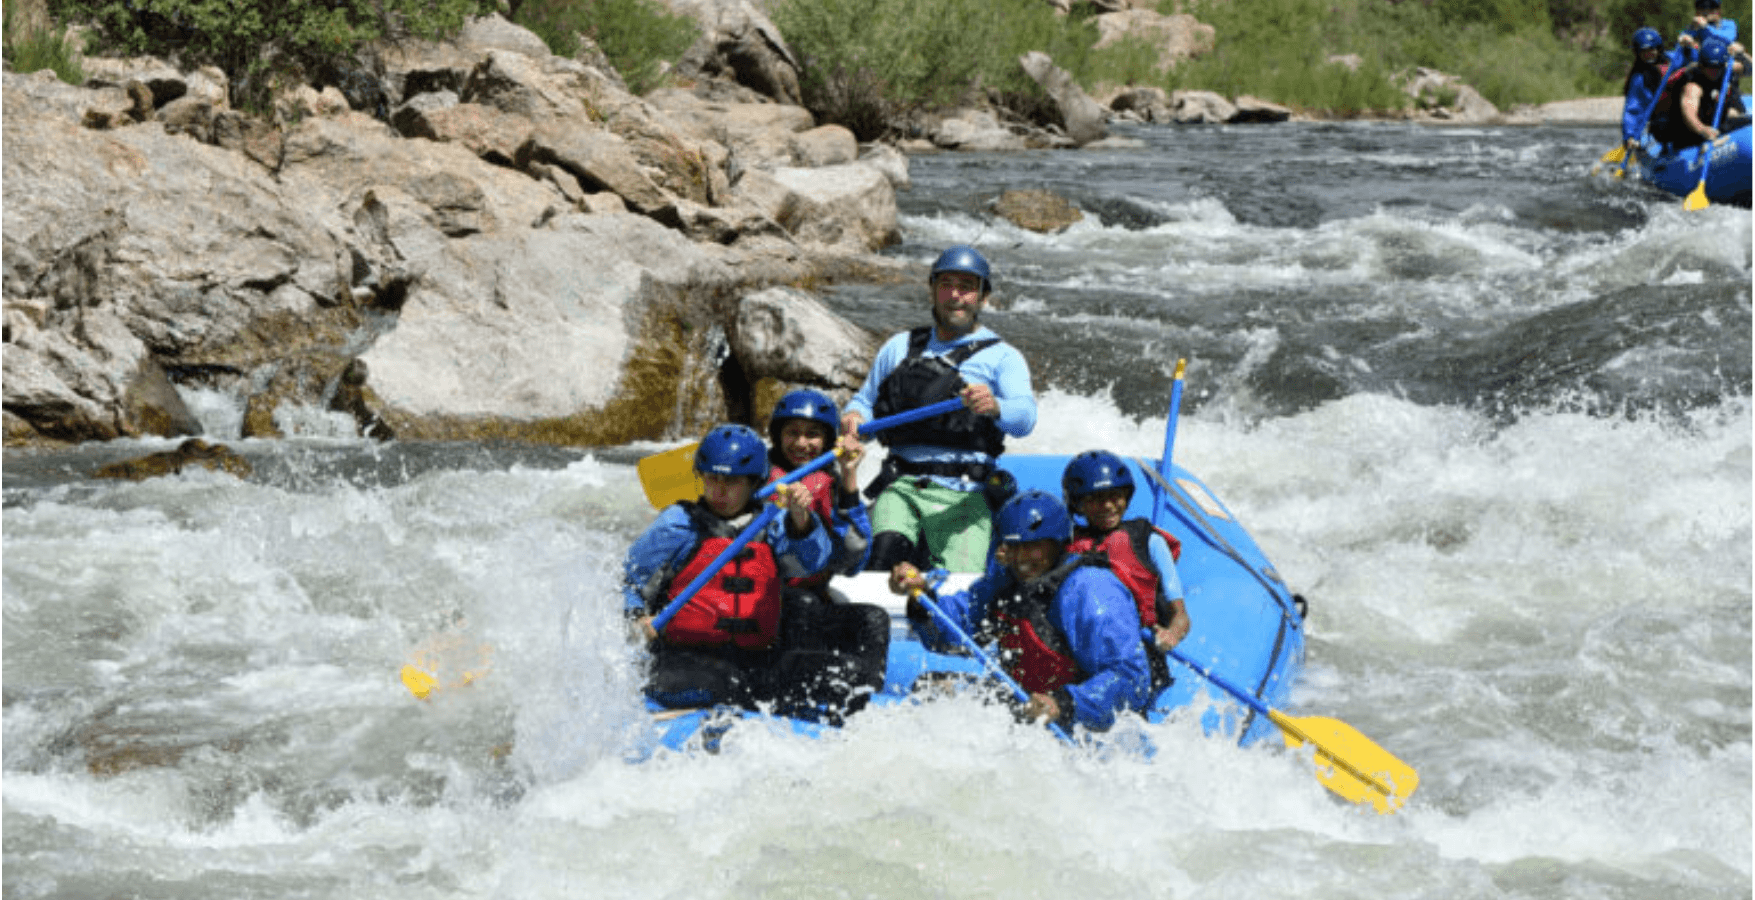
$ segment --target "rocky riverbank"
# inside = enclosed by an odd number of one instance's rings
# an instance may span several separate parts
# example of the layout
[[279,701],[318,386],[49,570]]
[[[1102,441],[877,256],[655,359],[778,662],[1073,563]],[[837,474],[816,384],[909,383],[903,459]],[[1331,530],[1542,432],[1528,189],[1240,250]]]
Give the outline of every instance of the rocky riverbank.
[[[750,418],[795,384],[844,394],[856,387],[878,339],[828,314],[805,288],[840,280],[921,279],[877,251],[898,239],[895,192],[909,185],[907,152],[1102,145],[1109,121],[1278,121],[1293,111],[1248,98],[1125,90],[1096,103],[1039,54],[1021,61],[1064,113],[1050,128],[1003,119],[991,110],[967,108],[921,118],[910,142],[862,147],[840,126],[818,126],[796,98],[796,72],[758,14],[742,4],[743,19],[719,13],[684,67],[689,86],[634,97],[589,45],[576,59],[555,57],[535,35],[493,16],[474,22],[454,41],[377,47],[375,83],[365,90],[309,85],[283,95],[271,119],[230,109],[224,74],[212,69],[181,71],[158,59],[87,60],[88,84],[74,88],[46,73],[4,75],[4,435],[8,447],[201,432],[175,387],[201,386],[241,400],[244,438],[284,435],[288,409],[319,407],[344,411],[371,436],[603,444],[695,433],[715,420]],[[1512,120],[1611,120],[1618,112],[1599,102],[1513,114]],[[1442,119],[1477,122],[1480,111]]]
[[797,284],[907,277],[872,252],[896,240],[895,189],[907,181],[907,159],[890,147],[859,149],[844,128],[815,126],[808,113],[720,81],[636,98],[600,67],[554,56],[530,33],[490,17],[447,44],[404,45],[384,54],[394,113],[388,123],[353,110],[334,87],[288,96],[279,126],[229,110],[218,71],[180,72],[157,60],[92,60],[95,77],[84,87],[65,86],[48,73],[4,76],[4,423],[8,446],[200,432],[172,385],[196,385],[233,393],[245,402],[244,436],[278,436],[287,405],[344,408],[381,433],[420,438],[492,437],[605,444],[682,432],[747,413],[762,396],[802,382],[844,391],[858,384],[874,338],[836,325]]

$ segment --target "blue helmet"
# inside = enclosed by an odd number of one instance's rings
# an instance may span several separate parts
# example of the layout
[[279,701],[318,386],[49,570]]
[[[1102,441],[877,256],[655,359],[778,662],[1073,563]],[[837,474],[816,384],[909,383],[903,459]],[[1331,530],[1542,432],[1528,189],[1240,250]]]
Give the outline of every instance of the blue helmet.
[[769,471],[766,455],[766,448],[758,434],[751,428],[741,425],[721,425],[713,429],[700,441],[695,457],[694,468],[697,473],[731,476],[765,477]]
[[1065,542],[1071,539],[1073,532],[1073,522],[1062,502],[1050,494],[1032,488],[1018,494],[1004,504],[995,517],[994,525],[998,541],[1002,543],[1019,543],[1050,539]]
[[1655,28],[1643,27],[1635,31],[1631,39],[1631,46],[1636,53],[1651,49],[1661,49],[1664,43],[1662,35]]
[[1727,65],[1730,59],[1730,50],[1728,45],[1723,41],[1717,38],[1710,38],[1701,45],[1698,59],[1701,66],[1710,66],[1723,67]]
[[817,390],[801,389],[786,394],[776,405],[770,415],[768,427],[770,442],[776,445],[780,444],[780,432],[784,421],[791,419],[804,419],[824,425],[832,438],[839,428],[839,416],[837,406],[831,398]]
[[1694,8],[1697,10],[1707,10],[1720,9],[1722,5],[1721,0],[1694,0]]
[[975,275],[981,279],[983,294],[989,293],[991,289],[990,267],[984,257],[971,246],[959,245],[945,249],[933,264],[929,276],[929,285],[942,272],[957,272]]
[[1091,450],[1080,453],[1069,462],[1063,473],[1062,486],[1066,502],[1071,507],[1083,497],[1095,492],[1113,489],[1122,489],[1131,502],[1135,487],[1133,478],[1124,461],[1116,454],[1103,450]]

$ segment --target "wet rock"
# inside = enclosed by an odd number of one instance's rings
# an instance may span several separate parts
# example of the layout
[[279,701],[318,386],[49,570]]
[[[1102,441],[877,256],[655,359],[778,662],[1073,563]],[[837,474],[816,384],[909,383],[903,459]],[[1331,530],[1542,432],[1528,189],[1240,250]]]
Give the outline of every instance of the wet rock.
[[253,469],[248,461],[225,445],[211,444],[199,438],[192,438],[185,441],[174,450],[161,452],[104,466],[94,472],[94,477],[139,480],[179,473],[192,466],[229,473],[239,478],[247,478]]
[[1043,234],[1057,233],[1084,219],[1083,213],[1066,198],[1046,190],[1025,189],[1004,191],[994,202],[994,212],[1019,226]]

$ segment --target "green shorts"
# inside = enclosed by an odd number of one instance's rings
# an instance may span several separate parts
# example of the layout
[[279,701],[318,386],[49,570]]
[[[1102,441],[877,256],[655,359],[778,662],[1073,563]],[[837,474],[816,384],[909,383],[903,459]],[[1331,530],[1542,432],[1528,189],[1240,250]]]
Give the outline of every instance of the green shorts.
[[914,479],[904,478],[894,482],[880,494],[870,507],[869,514],[874,535],[886,531],[893,531],[909,537],[918,546],[923,542],[933,566],[956,572],[984,572],[989,551],[992,529],[992,513],[982,491],[961,491],[930,483],[923,487]]

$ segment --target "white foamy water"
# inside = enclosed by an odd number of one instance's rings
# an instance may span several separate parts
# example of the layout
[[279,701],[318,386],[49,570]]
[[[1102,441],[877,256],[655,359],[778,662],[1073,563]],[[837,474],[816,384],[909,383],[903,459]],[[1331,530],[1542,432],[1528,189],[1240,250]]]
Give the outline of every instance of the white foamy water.
[[[1041,388],[1041,424],[1016,452],[1159,454],[1172,360],[1191,359],[1175,455],[1237,513],[1293,589],[1310,599],[1308,666],[1286,712],[1341,719],[1419,770],[1422,782],[1409,807],[1390,818],[1342,805],[1311,776],[1309,759],[1265,744],[1245,751],[1185,720],[1120,726],[1108,751],[1074,750],[964,699],[870,710],[819,741],[739,727],[717,755],[663,753],[638,765],[638,666],[618,616],[621,554],[650,517],[628,459],[647,445],[602,452],[360,442],[330,413],[280,410],[292,440],[233,442],[257,467],[248,481],[201,471],[136,484],[85,479],[96,464],[171,446],[151,440],[6,459],[4,527],[4,893],[7,898],[1149,897],[1206,898],[1745,898],[1751,895],[1751,494],[1748,212],[1718,207],[1684,218],[1669,199],[1626,198],[1572,182],[1613,140],[1613,130],[1304,127],[1154,130],[1152,153],[975,154],[916,159],[900,254],[924,261],[943,243],[974,240],[994,259],[1007,306],[989,318],[1027,352]],[[1050,238],[995,223],[983,204],[1001,188],[1059,188],[1100,216]],[[924,297],[864,294],[843,306],[882,330],[919,323]],[[449,680],[429,703],[413,700],[396,673],[416,658],[436,662]],[[194,405],[217,437],[236,432],[237,406],[223,395],[198,394]]]
[[[1749,421],[1747,405],[1682,425],[1539,414],[1497,431],[1474,415],[1362,394],[1300,415],[1239,426],[1218,410],[1181,421],[1178,458],[1217,489],[1312,605],[1310,667],[1293,713],[1340,717],[1418,768],[1423,784],[1407,811],[1384,818],[1337,804],[1291,752],[1265,747],[1244,752],[1184,721],[1148,727],[1156,757],[1069,751],[993,709],[959,701],[872,711],[819,742],[742,728],[719,755],[666,756],[630,766],[637,676],[616,616],[619,553],[644,520],[629,468],[583,459],[563,468],[435,469],[396,484],[269,486],[200,473],[138,484],[52,488],[5,511],[7,895],[97,897],[150,885],[144,896],[825,896],[1054,896],[1731,896],[1749,885]],[[1105,398],[1045,392],[1041,427],[1019,451],[1072,452],[1095,445],[1155,456],[1163,420],[1125,418]],[[489,675],[418,703],[396,682],[396,669],[422,647],[473,663],[482,644],[492,649]]]

